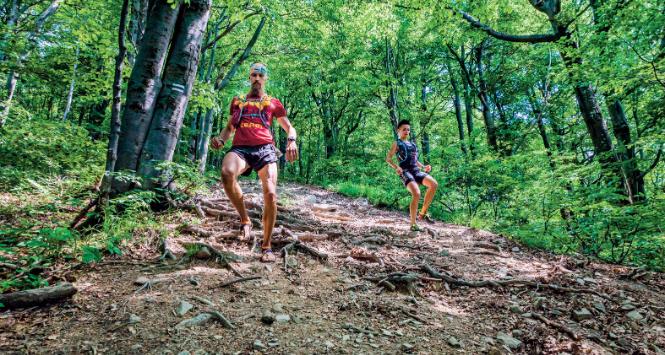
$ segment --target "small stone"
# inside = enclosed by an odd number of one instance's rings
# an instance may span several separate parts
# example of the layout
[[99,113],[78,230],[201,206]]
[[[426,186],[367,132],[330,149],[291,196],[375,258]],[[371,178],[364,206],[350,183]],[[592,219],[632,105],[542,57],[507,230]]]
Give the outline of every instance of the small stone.
[[327,340],[324,344],[327,349],[333,348],[334,347],[334,343],[331,342],[333,341]]
[[593,314],[587,309],[585,308],[581,308],[583,309],[574,310],[573,313],[573,317],[577,322],[584,320],[593,318]]
[[635,309],[627,314],[627,317],[634,321],[638,321],[643,319],[645,317]]
[[490,337],[486,336],[485,335],[482,339],[483,342],[487,344],[494,345],[495,343],[494,339]]
[[184,300],[181,300],[177,307],[176,313],[178,316],[182,316],[185,314],[194,307],[192,304]]
[[528,312],[525,313],[524,314],[523,312],[522,317],[526,318],[530,318],[532,317],[532,313]]
[[267,325],[270,325],[274,323],[275,319],[274,315],[271,312],[267,311],[265,311],[261,318],[261,322]]
[[342,341],[345,342],[349,341],[350,340],[350,336],[347,334],[346,334],[342,336]]
[[135,324],[141,322],[142,318],[137,315],[133,314],[130,314],[129,317],[128,323],[131,324]]
[[585,284],[585,282],[582,278],[578,278],[574,281],[576,281],[576,283],[582,286],[586,285]]
[[524,331],[520,329],[515,329],[511,331],[513,332],[512,333],[513,337],[519,338],[524,335]]
[[632,304],[628,303],[626,303],[621,306],[621,308],[622,310],[627,311],[631,311],[636,309],[636,306]]
[[291,317],[287,314],[278,314],[275,316],[275,320],[280,323],[286,323],[290,321],[291,319]]
[[601,312],[606,313],[606,309],[603,303],[599,302],[597,302],[593,304],[593,305],[595,309]]
[[401,349],[406,352],[410,352],[414,350],[415,347],[411,344],[407,343],[402,343],[401,345]]
[[439,256],[444,257],[446,257],[450,255],[449,251],[445,249],[443,249],[439,252]]
[[516,339],[509,335],[505,333],[501,332],[499,332],[496,337],[501,343],[505,345],[509,348],[514,350],[520,348],[522,344],[520,340]]
[[272,339],[270,340],[269,340],[267,344],[269,348],[270,347],[275,347],[279,346],[279,341],[276,339]]
[[395,333],[397,336],[402,336],[404,335],[402,331],[400,330],[396,330]]
[[448,344],[452,347],[456,348],[460,348],[461,347],[461,343],[454,337],[452,336],[448,338]]
[[393,335],[392,332],[388,331],[390,330],[385,329],[381,329],[383,335],[386,336],[391,336]]
[[523,313],[522,309],[517,305],[513,305],[510,307],[510,311],[513,313],[515,313],[519,314]]
[[519,252],[520,250],[520,248],[518,247],[513,247],[512,250],[512,252]]
[[276,313],[282,313],[284,312],[283,305],[279,303],[277,303],[273,305],[272,310],[273,311]]
[[132,335],[135,335],[137,333],[136,329],[132,326],[128,326],[127,329]]
[[258,339],[253,342],[253,349],[258,350],[262,350],[266,349],[266,346]]
[[223,336],[219,335],[215,335],[212,337],[216,340],[222,340],[223,338]]
[[185,350],[180,352],[179,351],[178,355],[188,355],[192,354],[188,351]]
[[142,345],[140,344],[136,344],[132,346],[131,347],[132,350],[137,350],[142,348]]

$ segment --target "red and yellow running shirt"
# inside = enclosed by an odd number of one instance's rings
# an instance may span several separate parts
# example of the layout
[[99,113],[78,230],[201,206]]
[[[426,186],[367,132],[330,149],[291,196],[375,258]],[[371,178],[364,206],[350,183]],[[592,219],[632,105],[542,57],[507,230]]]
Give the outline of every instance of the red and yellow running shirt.
[[[233,141],[231,146],[256,146],[273,143],[273,138],[269,129],[264,125],[260,115],[262,114],[265,119],[268,126],[270,126],[275,118],[285,117],[287,113],[283,105],[278,99],[267,96],[261,97],[249,95],[243,100],[235,96],[230,105],[230,111],[232,122],[236,129]],[[242,117],[239,116],[242,111]]]

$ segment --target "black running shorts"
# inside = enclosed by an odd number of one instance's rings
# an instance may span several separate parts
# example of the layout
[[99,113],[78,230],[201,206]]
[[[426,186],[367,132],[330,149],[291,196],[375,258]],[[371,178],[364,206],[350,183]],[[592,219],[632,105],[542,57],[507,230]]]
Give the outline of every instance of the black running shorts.
[[420,170],[416,168],[417,169],[403,169],[402,175],[400,176],[405,186],[414,181],[418,184],[422,185],[423,184],[423,180],[428,176],[428,174],[420,171]]
[[267,165],[278,161],[275,145],[271,144],[264,144],[266,145],[252,146],[233,146],[230,151],[236,154],[248,164],[251,167],[241,174],[244,176],[250,175],[252,170],[258,171]]

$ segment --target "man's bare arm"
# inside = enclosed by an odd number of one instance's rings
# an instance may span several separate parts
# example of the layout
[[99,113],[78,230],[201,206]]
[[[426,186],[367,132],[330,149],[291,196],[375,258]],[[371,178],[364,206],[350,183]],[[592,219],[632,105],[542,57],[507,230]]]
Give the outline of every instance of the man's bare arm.
[[290,163],[298,159],[298,149],[296,143],[297,134],[295,129],[290,122],[286,116],[278,117],[277,120],[280,125],[284,130],[287,134],[288,139],[287,143],[286,152],[286,158]]
[[222,130],[218,136],[212,138],[211,144],[214,149],[218,149],[224,146],[226,142],[230,139],[231,135],[235,132],[235,127],[233,126],[231,117],[229,117],[227,124]]

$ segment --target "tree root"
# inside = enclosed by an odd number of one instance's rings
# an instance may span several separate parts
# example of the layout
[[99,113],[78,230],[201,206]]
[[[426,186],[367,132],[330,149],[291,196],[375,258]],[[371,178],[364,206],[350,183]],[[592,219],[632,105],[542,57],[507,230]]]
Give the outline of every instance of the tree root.
[[522,287],[543,288],[552,290],[557,292],[568,293],[575,293],[592,294],[615,303],[619,303],[609,296],[590,289],[567,288],[554,284],[543,283],[526,280],[513,279],[511,280],[487,280],[469,281],[446,274],[437,271],[427,264],[422,264],[421,269],[433,277],[444,281],[451,285],[471,287]]
[[537,319],[549,326],[554,328],[564,333],[574,340],[578,340],[579,336],[569,328],[563,325],[556,322],[550,320],[546,318],[542,315],[538,313],[532,312],[532,316]]
[[177,260],[177,258],[170,249],[169,246],[168,238],[164,238],[162,241],[162,254],[159,259],[160,260],[170,259],[171,260]]
[[260,276],[249,276],[247,277],[243,277],[232,280],[223,283],[218,287],[222,288],[238,283],[246,281],[254,280],[263,278]]

